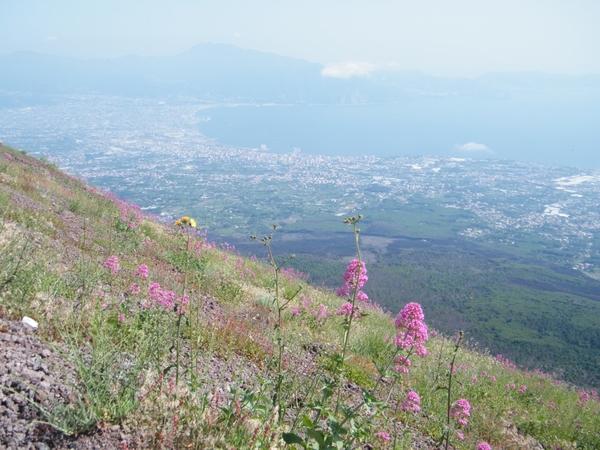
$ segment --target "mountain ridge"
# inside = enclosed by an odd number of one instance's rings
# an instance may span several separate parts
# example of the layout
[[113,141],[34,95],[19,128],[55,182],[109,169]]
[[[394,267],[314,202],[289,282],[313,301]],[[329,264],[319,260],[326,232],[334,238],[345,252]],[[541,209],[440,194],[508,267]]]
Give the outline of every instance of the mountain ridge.
[[348,100],[361,103],[372,103],[401,101],[419,96],[466,96],[486,98],[507,98],[529,92],[550,94],[572,89],[600,91],[600,75],[573,76],[532,72],[516,73],[495,72],[472,78],[436,77],[412,70],[407,71],[378,67],[365,76],[332,77],[323,75],[324,65],[290,57],[241,48],[228,44],[210,44],[196,44],[187,51],[172,56],[146,57],[131,55],[108,59],[86,59],[57,56],[44,53],[26,51],[0,56],[3,71],[0,75],[0,94],[31,93],[39,96],[83,94],[123,95],[133,97],[164,98],[186,96],[213,102],[237,101],[284,104],[288,103],[301,104],[314,103],[337,104]]

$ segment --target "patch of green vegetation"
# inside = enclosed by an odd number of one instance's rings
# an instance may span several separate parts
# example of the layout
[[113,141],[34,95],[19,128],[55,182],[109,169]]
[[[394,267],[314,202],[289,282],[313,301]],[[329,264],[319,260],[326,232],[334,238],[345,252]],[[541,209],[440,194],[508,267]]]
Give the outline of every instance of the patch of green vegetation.
[[[367,359],[359,357],[355,357],[342,366],[341,370],[349,381],[367,389],[373,388],[375,385],[375,378],[376,372]],[[330,373],[334,370],[335,363],[328,355],[319,359],[319,365],[324,369]]]
[[598,283],[574,271],[570,273],[558,273],[551,268],[526,266],[505,263],[501,265],[488,261],[479,261],[474,255],[470,258],[462,252],[435,252],[420,251],[420,258],[413,254],[404,256],[406,263],[398,261],[397,265],[373,266],[370,272],[370,282],[366,291],[372,298],[393,311],[412,301],[420,302],[426,308],[428,320],[438,329],[449,333],[458,328],[463,329],[492,352],[505,354],[526,367],[541,367],[548,370],[560,371],[568,381],[580,384],[598,385],[600,369],[600,303],[598,299]]

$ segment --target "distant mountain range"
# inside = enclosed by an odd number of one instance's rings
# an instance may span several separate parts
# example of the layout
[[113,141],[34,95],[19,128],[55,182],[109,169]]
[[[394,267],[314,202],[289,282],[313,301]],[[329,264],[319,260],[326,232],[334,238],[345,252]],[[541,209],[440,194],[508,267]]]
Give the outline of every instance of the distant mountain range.
[[173,56],[154,57],[127,56],[114,59],[77,59],[32,52],[18,52],[0,57],[0,106],[15,106],[43,102],[52,96],[81,94],[118,95],[136,98],[154,98],[175,101],[180,98],[190,98],[210,102],[301,104],[325,104],[398,102],[418,97],[445,98],[452,97],[493,98],[509,98],[515,95],[560,95],[565,92],[600,92],[600,75],[574,76],[537,73],[491,73],[475,78],[447,78],[430,76],[417,71],[404,71],[388,69],[375,69],[368,76],[343,78],[322,75],[325,66],[303,60],[239,48],[229,44],[198,44],[185,53]]

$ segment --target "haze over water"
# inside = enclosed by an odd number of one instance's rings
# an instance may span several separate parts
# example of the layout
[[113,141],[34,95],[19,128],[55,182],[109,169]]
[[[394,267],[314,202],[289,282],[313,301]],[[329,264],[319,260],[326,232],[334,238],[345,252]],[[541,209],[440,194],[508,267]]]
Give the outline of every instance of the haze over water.
[[[265,106],[217,107],[198,111],[199,130],[207,136],[229,145],[253,148],[264,146],[269,150],[280,153],[289,152],[299,148],[305,154],[335,156],[373,155],[382,157],[431,155],[436,156],[504,159],[529,161],[547,165],[565,165],[600,170],[600,129],[595,121],[600,115],[600,103],[596,99],[572,97],[547,101],[540,97],[504,100],[488,100],[465,98],[441,99],[421,99],[389,104],[361,105]],[[462,146],[470,142],[484,145],[487,149],[466,151]]]

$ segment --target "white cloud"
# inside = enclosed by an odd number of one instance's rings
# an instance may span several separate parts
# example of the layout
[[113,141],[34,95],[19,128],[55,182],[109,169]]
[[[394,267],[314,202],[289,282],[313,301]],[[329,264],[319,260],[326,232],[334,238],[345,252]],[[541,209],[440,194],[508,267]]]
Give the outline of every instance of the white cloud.
[[356,76],[361,77],[367,77],[378,67],[375,65],[370,63],[357,61],[348,61],[346,62],[339,62],[327,64],[322,70],[321,75],[325,77],[341,78],[346,79]]
[[494,153],[490,148],[483,144],[474,142],[469,142],[465,144],[455,144],[454,147],[458,150],[464,152],[472,153],[479,152],[490,154]]
[[58,37],[54,36],[47,36],[41,39],[44,41],[57,41],[58,39]]
[[234,32],[234,37],[239,38],[241,38],[242,34],[243,33],[237,32],[235,34]]

